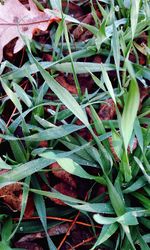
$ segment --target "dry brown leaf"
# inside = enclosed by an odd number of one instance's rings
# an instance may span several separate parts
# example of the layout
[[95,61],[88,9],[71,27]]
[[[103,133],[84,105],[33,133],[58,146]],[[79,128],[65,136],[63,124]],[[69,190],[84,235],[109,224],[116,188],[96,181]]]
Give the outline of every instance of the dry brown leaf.
[[[108,140],[110,145],[110,149],[113,155],[115,160],[118,161],[120,160],[117,154],[113,145],[112,137],[109,137]],[[138,143],[137,138],[134,138],[133,144],[131,149],[129,144],[128,148],[128,152],[129,154],[133,152],[131,151],[134,151],[137,147]]]
[[116,110],[115,105],[112,99],[108,99],[104,101],[108,103],[101,104],[100,109],[98,113],[99,116],[101,120],[109,120],[113,119],[116,114]]
[[[53,188],[57,190],[59,192],[65,195],[75,198],[77,198],[77,192],[71,187],[67,184],[62,182],[57,184],[53,187]],[[51,200],[56,204],[66,206],[66,204],[62,201],[61,200],[56,198],[52,198],[50,197]]]
[[77,90],[76,87],[70,84],[66,81],[65,77],[60,75],[61,76],[58,76],[55,78],[58,83],[59,83],[71,93],[73,94],[77,94]]
[[110,145],[110,149],[113,155],[115,160],[118,161],[119,161],[119,158],[114,148],[113,144],[112,137],[109,137],[108,140]]
[[22,194],[22,189],[21,184],[17,183],[13,183],[15,184],[11,184],[0,189],[0,198],[2,198],[4,202],[8,204],[8,205],[12,207],[11,208],[16,210],[19,211],[21,210]]
[[53,174],[63,182],[70,186],[71,187],[75,189],[77,188],[77,185],[75,180],[73,176],[69,173],[62,169],[60,165],[59,164],[55,162],[56,163],[54,163],[50,165],[50,169],[51,169]]
[[[42,250],[44,249],[35,242],[35,241],[42,238],[46,237],[46,236],[45,232],[38,232],[36,233],[28,234],[20,238],[15,244],[16,247],[21,247],[30,250]],[[48,231],[49,236],[56,236],[61,235],[67,233],[70,226],[70,224],[68,223],[64,223],[55,226],[49,229],[48,229],[47,233]],[[75,226],[74,226],[72,230],[74,230]]]
[[0,62],[2,61],[3,55],[3,50],[4,46],[8,44],[9,42],[15,38],[18,38],[14,48],[14,53],[16,53],[24,47],[24,43],[22,39],[20,34],[27,36],[30,40],[36,30],[41,30],[45,31],[48,27],[50,23],[54,21],[58,21],[60,19],[59,18],[47,12],[48,9],[45,9],[43,12],[38,10],[38,9],[34,3],[30,0],[29,0],[29,4],[30,10],[29,10],[22,4],[17,0],[6,0],[4,4],[0,4]]
[[27,241],[22,241],[24,242],[17,241],[15,244],[15,247],[16,245],[17,249],[22,248],[20,249],[34,250],[43,250],[43,248],[35,242]]

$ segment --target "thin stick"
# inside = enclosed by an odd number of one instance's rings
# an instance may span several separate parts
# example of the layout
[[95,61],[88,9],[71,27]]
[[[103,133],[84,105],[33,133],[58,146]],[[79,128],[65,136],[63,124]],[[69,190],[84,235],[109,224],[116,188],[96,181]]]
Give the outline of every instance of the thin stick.
[[70,232],[75,224],[80,214],[80,212],[79,210],[76,216],[72,222],[72,223],[66,233],[64,237],[60,243],[57,249],[60,250],[61,247],[64,243],[67,237],[70,233]]
[[[80,214],[80,212],[79,210],[76,216],[72,222],[72,223],[66,233],[64,237],[60,243],[57,249],[60,250],[60,249],[64,243],[67,237],[70,233],[70,232],[75,224],[76,224],[76,222]],[[88,191],[85,196],[85,200],[86,202],[88,195]]]
[[87,243],[93,240],[96,236],[93,236],[89,238],[85,240],[84,240],[78,244],[74,246],[73,247],[68,249],[69,250],[71,250],[79,247],[85,244],[86,243]]
[[[46,216],[47,219],[56,220],[60,221],[69,222],[71,223],[75,220],[71,219],[63,218],[58,217]],[[95,225],[94,226],[89,223],[87,223],[80,221],[76,221],[76,225],[77,224],[88,227],[92,227],[92,226],[96,228],[101,228],[101,226]],[[34,217],[27,218],[23,218],[23,220],[36,220],[40,218],[38,216],[34,216]],[[20,219],[18,218],[13,218],[14,221],[18,221]]]

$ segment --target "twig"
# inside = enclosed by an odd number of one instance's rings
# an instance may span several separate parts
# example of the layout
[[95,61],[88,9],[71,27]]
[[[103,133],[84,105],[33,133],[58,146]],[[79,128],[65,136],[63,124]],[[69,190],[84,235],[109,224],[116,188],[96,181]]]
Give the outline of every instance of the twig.
[[[49,219],[52,220],[56,220],[61,221],[73,223],[72,222],[75,220],[71,219],[57,217],[47,216],[46,217],[49,221]],[[76,224],[83,225],[81,226],[91,227],[92,225],[90,223],[86,223],[81,221],[76,221]],[[34,216],[34,217],[27,218],[23,218],[23,220],[36,220],[40,218],[38,216]],[[95,225],[93,227],[97,228],[101,228],[101,226]],[[13,218],[14,221],[18,221],[20,219],[18,218]]]
[[89,238],[85,240],[84,240],[71,248],[67,249],[70,250],[71,250],[79,247],[85,244],[86,243],[87,243],[93,240],[96,236],[93,236]]

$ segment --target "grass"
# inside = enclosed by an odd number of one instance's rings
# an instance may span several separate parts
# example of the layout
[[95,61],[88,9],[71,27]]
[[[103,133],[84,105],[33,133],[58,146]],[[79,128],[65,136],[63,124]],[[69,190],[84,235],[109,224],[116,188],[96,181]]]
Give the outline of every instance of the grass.
[[[0,249],[18,249],[13,247],[16,237],[24,234],[45,231],[45,237],[47,238],[46,249],[60,249],[67,237],[58,243],[49,235],[47,230],[63,223],[66,217],[71,221],[70,231],[74,224],[84,223],[92,225],[89,230],[90,234],[89,241],[92,245],[87,245],[89,240],[85,238],[85,249],[114,249],[118,250],[137,249],[145,250],[149,249],[150,239],[149,231],[150,217],[150,160],[150,121],[149,117],[150,111],[150,100],[149,95],[141,104],[140,93],[141,86],[148,90],[150,73],[149,69],[150,55],[149,45],[150,41],[150,1],[124,1],[120,0],[114,1],[97,1],[97,7],[101,13],[102,17],[98,18],[95,6],[91,0],[91,9],[96,25],[81,23],[79,24],[93,34],[86,42],[74,42],[72,36],[68,30],[69,25],[79,25],[73,18],[71,24],[66,22],[65,16],[61,11],[61,1],[48,1],[52,8],[59,8],[63,20],[58,25],[51,26],[51,44],[42,44],[36,41],[29,41],[27,37],[23,37],[26,45],[26,58],[23,65],[17,66],[4,59],[1,64],[0,69],[1,74],[0,79],[3,91],[0,109],[0,134],[2,151],[0,161],[0,169],[5,169],[9,171],[0,176],[0,189],[12,183],[21,183],[23,194],[22,192],[21,212],[16,214],[19,219],[15,220],[15,213],[10,214],[4,211],[1,201],[1,236]],[[85,198],[76,198],[56,192],[49,182],[49,165],[56,161],[64,170],[76,178],[80,184],[85,180],[90,187]],[[60,71],[67,77],[69,73],[73,75],[77,94],[72,94],[57,82],[55,78]],[[106,103],[111,97],[115,108],[116,118],[105,120],[100,119],[98,106]],[[94,84],[92,92],[88,93],[88,86],[83,93],[79,81],[79,77],[84,74],[92,77]],[[33,197],[35,208],[34,215],[27,220],[23,218],[29,194]],[[49,197],[59,199],[69,206],[68,207],[59,207],[54,203],[47,202]],[[41,53],[51,53],[54,61],[50,62],[42,61]],[[90,58],[100,54],[104,63],[88,62]],[[97,188],[103,186],[106,190],[101,194],[93,193],[95,184]],[[80,133],[84,128],[91,137],[91,141],[82,137]],[[141,55],[145,57],[145,65],[139,64]],[[39,147],[41,141],[46,141],[45,147]],[[111,136],[113,152],[108,141]],[[38,218],[34,227],[32,219]],[[134,62],[129,58],[134,55]],[[136,139],[137,143],[135,150],[134,143]],[[53,217],[58,217],[59,219],[53,220]],[[42,188],[44,183],[46,189]]]

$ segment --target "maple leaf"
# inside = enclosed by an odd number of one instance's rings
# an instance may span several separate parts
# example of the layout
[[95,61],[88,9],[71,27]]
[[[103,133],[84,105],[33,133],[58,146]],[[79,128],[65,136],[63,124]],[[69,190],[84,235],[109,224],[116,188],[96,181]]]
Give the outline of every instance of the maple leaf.
[[26,35],[30,40],[36,30],[40,30],[44,31],[48,28],[49,24],[53,22],[54,21],[58,21],[61,19],[60,18],[51,13],[46,8],[44,11],[40,11],[32,1],[33,0],[29,0],[29,4],[30,10],[27,9],[24,5],[19,2],[19,0],[6,0],[4,4],[0,4],[0,62],[2,61],[3,55],[3,50],[4,46],[8,44],[9,42],[15,38],[19,38],[18,39],[15,45],[14,50],[13,52],[16,53],[21,50],[24,46],[24,43],[21,37],[21,34]]

